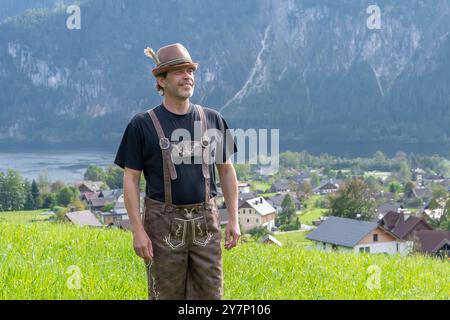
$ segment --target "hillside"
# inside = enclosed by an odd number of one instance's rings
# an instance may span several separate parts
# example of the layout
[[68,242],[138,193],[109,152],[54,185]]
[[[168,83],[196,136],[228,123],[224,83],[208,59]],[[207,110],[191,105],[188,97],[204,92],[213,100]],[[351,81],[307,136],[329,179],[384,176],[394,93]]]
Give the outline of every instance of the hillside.
[[[450,277],[448,262],[420,256],[398,257],[379,255],[359,255],[340,253],[328,253],[306,250],[303,246],[292,243],[282,248],[251,243],[243,244],[229,252],[224,250],[225,299],[448,299],[450,291]],[[53,224],[45,221],[29,222],[39,216],[36,212],[0,213],[0,286],[0,299],[147,299],[146,282],[144,264],[133,253],[131,234],[120,230],[103,230],[75,227],[68,224]],[[376,284],[371,280],[379,270],[379,289],[372,286],[372,290],[365,285]]]
[[[153,89],[152,62],[143,55],[143,47],[150,46],[156,48],[171,42],[183,42],[200,65],[194,101],[219,110],[226,116],[232,127],[281,128],[282,146],[295,146],[300,143],[333,145],[344,142],[349,144],[394,143],[401,147],[404,143],[441,144],[450,142],[450,61],[450,3],[445,0],[430,1],[383,0],[377,2],[381,9],[382,29],[367,29],[367,7],[372,4],[369,0],[319,1],[298,1],[254,0],[224,4],[217,0],[204,1],[86,0],[81,3],[82,30],[67,30],[66,25],[67,14],[64,9],[29,11],[0,25],[0,145],[47,146],[87,146],[116,147],[126,124],[133,115],[158,104],[161,100]],[[10,2],[11,15],[24,11]]]

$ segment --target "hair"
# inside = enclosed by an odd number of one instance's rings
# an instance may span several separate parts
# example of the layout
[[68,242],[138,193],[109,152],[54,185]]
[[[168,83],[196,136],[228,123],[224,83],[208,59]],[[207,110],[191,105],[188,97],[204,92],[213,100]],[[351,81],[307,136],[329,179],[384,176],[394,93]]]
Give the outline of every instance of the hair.
[[[156,78],[156,82],[155,86],[157,91],[160,95],[160,96],[164,96],[164,88],[159,85],[157,80]],[[162,73],[155,77],[157,78],[159,77],[166,78],[167,74],[167,72],[163,72],[165,73]]]

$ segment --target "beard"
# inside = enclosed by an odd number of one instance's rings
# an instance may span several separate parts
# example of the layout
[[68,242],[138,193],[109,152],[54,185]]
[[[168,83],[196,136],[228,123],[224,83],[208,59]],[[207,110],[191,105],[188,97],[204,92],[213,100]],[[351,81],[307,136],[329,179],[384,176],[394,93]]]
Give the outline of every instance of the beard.
[[194,93],[195,86],[187,86],[177,85],[175,86],[170,86],[166,88],[168,90],[165,90],[171,94],[169,95],[171,95],[177,98],[183,99],[187,99],[191,97]]

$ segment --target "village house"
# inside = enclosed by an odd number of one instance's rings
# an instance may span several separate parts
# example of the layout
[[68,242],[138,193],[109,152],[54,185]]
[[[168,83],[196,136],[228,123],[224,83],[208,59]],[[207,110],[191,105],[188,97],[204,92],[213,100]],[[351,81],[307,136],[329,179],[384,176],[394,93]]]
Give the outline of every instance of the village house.
[[257,197],[252,199],[247,200],[240,205],[238,209],[239,222],[241,226],[242,231],[245,232],[250,230],[254,228],[266,227],[270,232],[275,225],[276,211],[263,197]]
[[423,179],[426,174],[426,173],[423,169],[419,168],[416,168],[412,170],[412,181],[415,181],[418,186],[423,186]]
[[76,182],[75,185],[77,187],[81,194],[88,192],[93,193],[95,192],[99,192],[101,188],[104,183],[101,181],[79,181],[81,182]]
[[382,203],[379,205],[378,206],[376,210],[377,216],[377,218],[375,218],[377,221],[383,218],[387,213],[391,211],[395,212],[399,212],[397,211],[403,207],[400,204],[400,203],[394,201],[390,201],[388,202]]
[[273,244],[280,247],[282,246],[281,242],[277,239],[271,235],[269,234],[267,234],[259,240],[260,243],[265,244]]
[[[269,197],[266,199],[276,210],[278,214],[282,212],[282,203],[287,194],[283,194],[279,193],[277,195]],[[291,194],[289,194],[295,205],[296,211],[301,210],[301,203],[295,195]]]
[[436,221],[439,221],[444,213],[447,200],[448,199],[442,198],[438,198],[440,199],[433,199],[424,207],[423,214]]
[[113,198],[117,201],[122,195],[123,197],[123,189],[114,189],[110,190],[104,190],[100,191],[98,197],[101,198]]
[[378,224],[387,230],[388,230],[394,234],[399,238],[403,240],[414,240],[414,233],[421,230],[433,230],[433,228],[422,218],[417,217],[408,212],[401,211],[398,212],[391,211],[385,214],[382,219],[379,220]]
[[268,192],[272,193],[275,192],[283,193],[290,192],[291,190],[290,184],[289,181],[284,180],[282,181],[278,181],[273,183],[270,188]]
[[91,211],[87,210],[83,210],[85,211],[79,211],[69,212],[65,214],[65,218],[69,221],[76,225],[81,226],[101,227],[103,226],[102,224]]
[[100,211],[108,204],[114,203],[115,199],[113,198],[93,198],[88,201],[88,205],[90,210],[93,211]]
[[424,254],[432,256],[450,259],[450,231],[440,230],[420,230],[415,233],[416,239],[417,249]]
[[245,193],[250,193],[250,184],[248,183],[238,183],[238,189],[240,194]]
[[84,203],[88,203],[91,199],[97,199],[99,197],[100,193],[101,192],[86,192],[81,194],[80,195],[80,200],[86,202]]
[[247,193],[239,194],[238,203],[238,207],[239,207],[244,204],[247,200],[252,199],[257,197],[257,194],[253,192],[249,192],[251,193]]
[[412,243],[404,241],[389,231],[385,229],[375,222],[371,222],[345,218],[330,216],[319,225],[316,229],[306,236],[306,238],[313,241],[317,249],[328,251],[360,252],[373,253],[400,254],[406,254],[412,250]]
[[324,182],[319,186],[313,189],[314,194],[319,195],[324,195],[333,193],[337,192],[339,188],[342,183],[343,182],[331,179],[329,180]]

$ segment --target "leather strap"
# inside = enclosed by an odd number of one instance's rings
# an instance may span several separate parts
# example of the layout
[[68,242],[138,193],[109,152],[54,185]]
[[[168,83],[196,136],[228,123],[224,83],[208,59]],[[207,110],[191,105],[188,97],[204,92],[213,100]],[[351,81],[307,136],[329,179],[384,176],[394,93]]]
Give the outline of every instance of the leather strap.
[[[164,185],[165,203],[171,205],[172,203],[172,199],[171,180],[176,180],[177,176],[176,170],[170,155],[170,141],[165,136],[160,123],[153,109],[148,111],[155,128],[157,132],[160,143],[161,151],[162,149],[163,165]],[[164,150],[162,145],[163,141],[169,142]]]
[[[202,172],[204,177],[205,185],[205,204],[209,203],[210,197],[210,164],[205,162],[205,158],[204,160],[205,154],[208,159],[209,159],[210,153],[209,155],[210,149],[210,142],[206,132],[207,130],[207,124],[205,115],[204,111],[202,107],[198,105],[196,105],[196,107],[199,113],[201,122],[201,140],[202,146],[205,150],[202,156]],[[204,139],[208,139],[208,145],[205,147],[203,144]]]

